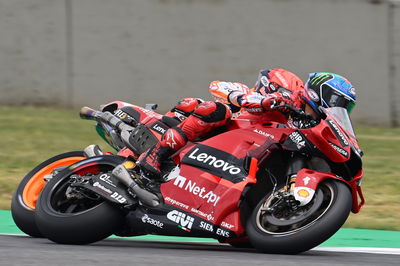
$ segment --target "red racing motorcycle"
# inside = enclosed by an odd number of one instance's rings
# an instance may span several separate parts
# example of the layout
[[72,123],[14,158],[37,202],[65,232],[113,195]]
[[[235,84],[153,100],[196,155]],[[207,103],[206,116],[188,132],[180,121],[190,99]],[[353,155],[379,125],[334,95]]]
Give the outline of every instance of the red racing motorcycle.
[[322,243],[334,234],[345,222],[350,212],[358,213],[364,203],[361,187],[362,170],[361,151],[345,109],[337,107],[325,109],[321,108],[321,120],[317,123],[300,110],[292,108],[292,116],[302,123],[296,128],[268,121],[253,120],[252,115],[244,113],[230,123],[226,129],[217,131],[206,139],[201,139],[189,143],[172,157],[174,164],[164,182],[160,184],[145,179],[134,162],[138,155],[158,141],[156,134],[161,134],[174,123],[168,124],[167,119],[151,110],[129,106],[121,108],[117,105],[114,109],[104,109],[100,112],[83,107],[81,116],[99,121],[109,126],[119,136],[129,153],[123,155],[99,155],[79,161],[58,172],[49,179],[38,199],[35,214],[36,224],[43,235],[56,243],[71,244],[86,244],[101,240],[112,234],[127,236],[150,234],[214,238],[237,247],[253,247],[262,252],[292,254],[306,251]]

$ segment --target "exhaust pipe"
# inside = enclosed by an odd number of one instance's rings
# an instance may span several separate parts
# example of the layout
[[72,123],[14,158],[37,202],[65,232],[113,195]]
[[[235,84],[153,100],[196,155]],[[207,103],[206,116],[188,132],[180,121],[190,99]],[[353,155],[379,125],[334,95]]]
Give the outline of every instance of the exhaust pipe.
[[160,202],[160,200],[158,196],[140,187],[132,178],[130,174],[126,168],[121,164],[119,165],[113,169],[112,174],[115,177],[123,183],[138,197],[140,201],[146,205],[151,207],[155,207],[159,206]]

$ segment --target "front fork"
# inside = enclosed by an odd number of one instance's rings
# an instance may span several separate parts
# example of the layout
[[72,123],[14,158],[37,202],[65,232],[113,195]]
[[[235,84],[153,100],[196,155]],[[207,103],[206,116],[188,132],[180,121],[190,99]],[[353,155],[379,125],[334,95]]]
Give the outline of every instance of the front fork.
[[[292,153],[288,163],[288,167],[286,175],[288,179],[286,188],[284,189],[288,192],[299,202],[299,206],[303,206],[309,203],[315,194],[315,190],[309,188],[305,186],[300,186],[300,180],[298,177],[299,172],[306,167],[306,157],[300,154],[296,153]],[[305,185],[308,185],[308,181],[309,180],[305,179]]]

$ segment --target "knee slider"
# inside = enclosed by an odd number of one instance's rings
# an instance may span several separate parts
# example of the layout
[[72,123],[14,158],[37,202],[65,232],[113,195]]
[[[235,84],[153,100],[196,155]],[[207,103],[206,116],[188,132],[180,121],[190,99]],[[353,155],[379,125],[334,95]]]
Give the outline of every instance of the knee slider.
[[229,117],[228,114],[229,113],[227,109],[226,105],[223,104],[219,102],[206,101],[198,105],[195,109],[193,113],[193,116],[200,118],[203,122],[209,123],[221,121],[225,120]]

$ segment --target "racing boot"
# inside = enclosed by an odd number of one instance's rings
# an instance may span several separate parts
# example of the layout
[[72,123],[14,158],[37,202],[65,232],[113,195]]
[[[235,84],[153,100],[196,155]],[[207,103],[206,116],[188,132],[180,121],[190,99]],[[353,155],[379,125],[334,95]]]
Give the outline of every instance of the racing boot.
[[164,181],[164,176],[169,173],[169,172],[175,164],[173,162],[170,158],[170,156],[181,148],[187,143],[187,139],[184,134],[180,128],[175,127],[168,129],[164,135],[162,140],[140,156],[137,163],[145,176],[150,179],[155,181],[162,182]]

